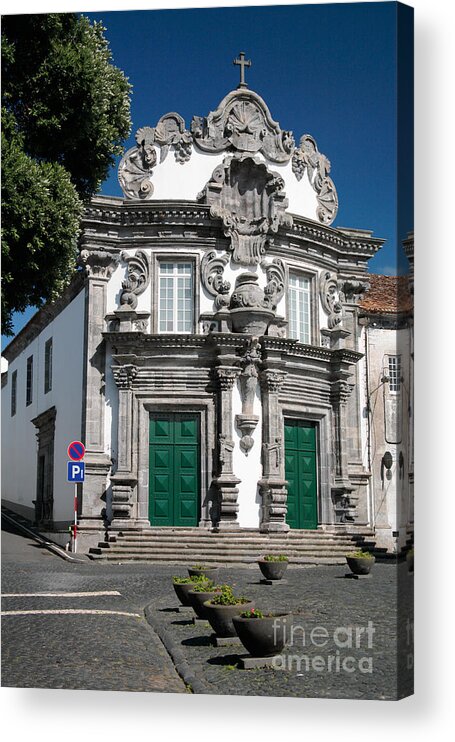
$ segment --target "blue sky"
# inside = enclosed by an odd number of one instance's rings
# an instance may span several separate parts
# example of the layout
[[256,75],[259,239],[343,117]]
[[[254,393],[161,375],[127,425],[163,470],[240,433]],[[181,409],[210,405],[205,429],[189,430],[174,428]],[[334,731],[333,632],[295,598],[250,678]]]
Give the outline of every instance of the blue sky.
[[[253,64],[247,71],[248,86],[264,98],[274,119],[286,130],[292,130],[297,141],[304,132],[314,136],[320,149],[330,160],[340,203],[339,212],[333,226],[372,229],[375,235],[387,239],[386,245],[370,263],[370,270],[379,273],[404,272],[408,266],[399,244],[413,226],[412,172],[407,160],[400,182],[400,213],[397,219],[397,30],[396,3],[392,2],[368,3],[216,8],[150,11],[126,11],[87,13],[89,19],[103,22],[112,51],[114,63],[124,71],[132,84],[132,131],[124,149],[134,145],[134,132],[142,125],[154,126],[164,113],[175,110],[183,116],[188,127],[193,115],[207,115],[239,81],[239,71],[231,62],[242,49]],[[412,71],[408,69],[398,98],[409,135],[400,140],[402,151],[410,159],[412,151]],[[101,190],[104,194],[121,196],[115,166]],[[35,310],[29,310],[15,322],[17,332]]]

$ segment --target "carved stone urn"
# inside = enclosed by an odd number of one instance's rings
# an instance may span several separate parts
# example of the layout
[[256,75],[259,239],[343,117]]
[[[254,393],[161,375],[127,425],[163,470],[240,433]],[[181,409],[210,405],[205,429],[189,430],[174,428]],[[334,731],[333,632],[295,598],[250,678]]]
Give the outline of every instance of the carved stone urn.
[[265,334],[269,324],[275,315],[272,305],[271,298],[265,294],[258,284],[258,276],[250,272],[244,272],[237,277],[235,286],[230,301],[229,307],[233,331],[239,333],[244,333],[259,337]]

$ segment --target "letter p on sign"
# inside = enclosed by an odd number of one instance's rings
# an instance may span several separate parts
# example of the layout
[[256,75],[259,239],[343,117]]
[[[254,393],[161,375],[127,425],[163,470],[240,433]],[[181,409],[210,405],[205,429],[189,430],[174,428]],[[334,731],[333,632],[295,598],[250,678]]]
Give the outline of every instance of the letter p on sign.
[[67,462],[68,472],[68,482],[83,482],[85,474],[85,463],[80,461],[78,462],[69,461]]

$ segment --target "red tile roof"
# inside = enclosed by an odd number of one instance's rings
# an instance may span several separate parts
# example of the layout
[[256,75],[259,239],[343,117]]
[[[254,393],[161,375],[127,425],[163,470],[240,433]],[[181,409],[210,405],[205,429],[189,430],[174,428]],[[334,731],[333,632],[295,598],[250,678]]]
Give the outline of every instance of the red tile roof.
[[368,278],[370,285],[369,290],[364,294],[363,299],[359,302],[359,306],[368,312],[375,313],[398,313],[411,311],[413,306],[413,300],[409,290],[408,276],[390,276],[371,274]]

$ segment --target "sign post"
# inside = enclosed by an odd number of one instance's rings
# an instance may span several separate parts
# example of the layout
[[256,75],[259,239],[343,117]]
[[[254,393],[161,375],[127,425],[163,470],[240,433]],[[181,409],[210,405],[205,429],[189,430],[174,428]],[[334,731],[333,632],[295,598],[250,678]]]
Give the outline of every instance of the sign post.
[[67,462],[67,481],[74,484],[74,523],[72,527],[73,537],[73,550],[75,554],[77,551],[77,523],[78,509],[77,488],[77,484],[84,481],[85,477],[85,465],[82,460],[85,454],[85,445],[79,441],[74,441],[69,444],[67,451],[68,456],[71,460]]

